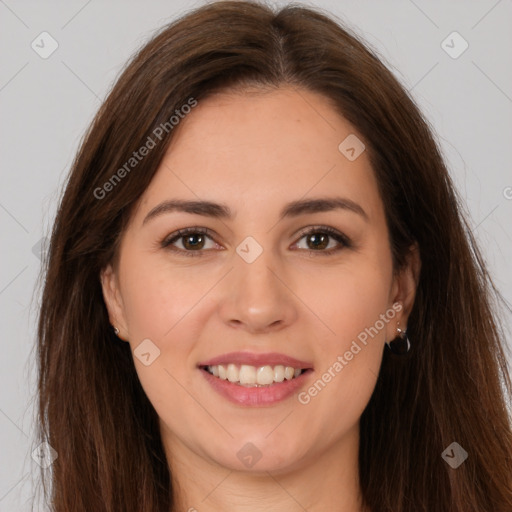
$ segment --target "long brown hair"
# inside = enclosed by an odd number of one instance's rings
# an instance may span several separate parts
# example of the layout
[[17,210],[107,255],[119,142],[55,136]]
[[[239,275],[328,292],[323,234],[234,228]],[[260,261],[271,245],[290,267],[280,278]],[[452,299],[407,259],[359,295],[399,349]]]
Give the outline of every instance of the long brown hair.
[[[172,129],[161,130],[161,138],[138,165],[124,173],[118,171],[152,135],[192,98],[199,103],[214,92],[250,86],[271,89],[285,84],[323,94],[363,136],[385,208],[396,272],[403,266],[409,246],[418,242],[422,264],[415,303],[407,325],[414,349],[402,359],[385,351],[378,382],[360,421],[360,483],[365,503],[372,512],[474,512],[512,510],[512,427],[508,406],[512,388],[496,306],[501,297],[491,279],[462,211],[462,202],[455,190],[429,126],[406,91],[362,40],[321,11],[295,4],[277,11],[256,2],[230,1],[207,4],[167,25],[133,57],[105,100],[83,140],[71,170],[51,234],[38,328],[39,412],[39,442],[47,441],[59,456],[43,474],[47,499],[54,512],[170,511],[174,505],[171,478],[160,437],[157,415],[139,383],[129,345],[118,341],[111,330],[100,284],[100,270],[117,257],[119,239],[136,203],[154,175],[174,133]],[[467,460],[455,470],[444,461],[441,454],[454,440],[469,453]]]

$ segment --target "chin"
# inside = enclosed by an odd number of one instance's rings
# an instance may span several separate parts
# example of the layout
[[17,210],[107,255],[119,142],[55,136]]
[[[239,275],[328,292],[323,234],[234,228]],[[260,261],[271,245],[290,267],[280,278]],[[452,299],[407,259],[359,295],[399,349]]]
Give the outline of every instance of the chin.
[[245,472],[257,475],[269,472],[287,472],[298,466],[305,456],[304,450],[297,451],[298,442],[292,442],[292,437],[288,438],[288,442],[284,444],[280,439],[271,440],[272,434],[266,439],[267,433],[252,436],[246,435],[237,437],[236,440],[231,439],[224,445],[218,445],[215,452],[211,454],[211,447],[208,447],[209,455],[216,463],[231,470]]

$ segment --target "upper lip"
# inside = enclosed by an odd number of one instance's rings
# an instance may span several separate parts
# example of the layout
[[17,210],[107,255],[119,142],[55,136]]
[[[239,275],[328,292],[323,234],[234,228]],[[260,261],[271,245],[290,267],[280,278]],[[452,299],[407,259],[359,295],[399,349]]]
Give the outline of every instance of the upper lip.
[[220,355],[198,364],[198,366],[204,366],[225,365],[231,363],[241,365],[248,365],[257,367],[266,366],[275,366],[280,365],[292,367],[296,369],[307,369],[312,368],[312,364],[308,362],[299,360],[290,356],[278,353],[263,353],[259,354],[255,353],[243,352],[237,351],[239,352],[232,352]]

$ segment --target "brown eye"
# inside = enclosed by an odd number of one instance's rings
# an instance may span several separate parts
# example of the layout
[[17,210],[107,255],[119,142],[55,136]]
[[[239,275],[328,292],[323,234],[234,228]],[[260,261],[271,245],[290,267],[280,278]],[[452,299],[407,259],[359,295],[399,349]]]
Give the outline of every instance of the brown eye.
[[[191,256],[202,256],[204,252],[214,248],[216,244],[211,235],[210,229],[202,228],[188,228],[177,231],[161,242],[161,247],[171,250],[180,255]],[[351,247],[351,242],[345,235],[332,228],[324,226],[321,226],[308,229],[301,234],[300,239],[306,239],[306,247],[298,249],[304,249],[312,255],[329,255],[339,251],[342,249]],[[209,239],[213,243],[213,247],[205,247]]]
[[[321,227],[317,227],[311,228],[301,234],[301,239],[305,238],[307,247],[304,249],[309,250],[310,254],[316,253],[324,255],[329,255],[339,251],[342,249],[351,247],[351,242],[347,237],[336,230],[332,228],[319,226]],[[334,239],[335,243],[329,247]]]
[[319,233],[321,234],[315,233],[311,234],[310,234],[306,237],[309,243],[310,241],[311,243],[311,247],[315,249],[325,249],[328,245],[330,236],[325,234]]
[[182,243],[185,248],[194,250],[195,249],[199,249],[203,248],[205,241],[205,236],[202,234],[189,234],[181,237],[183,239]]
[[[178,231],[172,234],[161,243],[161,247],[180,253],[187,256],[201,256],[201,252],[205,252],[205,245],[209,238],[213,242],[212,237],[208,234],[209,230],[202,228],[186,228]],[[177,242],[181,244],[181,247],[177,246]]]

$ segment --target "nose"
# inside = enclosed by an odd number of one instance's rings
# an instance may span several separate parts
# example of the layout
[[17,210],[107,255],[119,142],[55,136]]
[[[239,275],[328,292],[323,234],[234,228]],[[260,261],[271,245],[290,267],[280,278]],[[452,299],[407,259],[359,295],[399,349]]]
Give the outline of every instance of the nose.
[[222,320],[231,327],[245,330],[251,333],[265,333],[280,330],[292,324],[297,319],[297,300],[293,292],[293,284],[289,275],[276,259],[272,257],[271,251],[264,250],[260,256],[250,264],[237,255],[233,258],[234,267],[225,281],[225,298],[220,309]]

